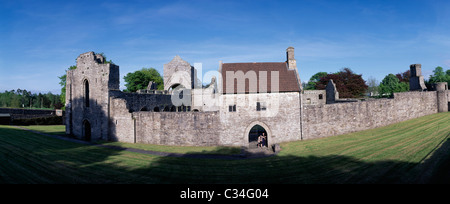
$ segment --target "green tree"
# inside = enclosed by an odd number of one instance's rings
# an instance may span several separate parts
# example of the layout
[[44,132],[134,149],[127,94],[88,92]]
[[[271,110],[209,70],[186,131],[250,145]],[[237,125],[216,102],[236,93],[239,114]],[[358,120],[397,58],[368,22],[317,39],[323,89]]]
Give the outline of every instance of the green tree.
[[430,79],[429,77],[428,83],[433,84],[433,83],[442,82],[448,82],[446,83],[450,84],[450,69],[445,72],[444,71],[442,67],[438,66],[433,71],[433,75],[430,75]]
[[329,74],[326,72],[319,72],[315,74],[310,78],[310,79],[306,85],[305,83],[304,89],[307,90],[315,90],[317,89],[316,85],[318,81],[319,82],[321,78],[326,76]]
[[392,97],[394,92],[405,92],[409,90],[409,84],[405,82],[400,82],[396,75],[392,74],[389,74],[383,79],[379,86],[379,90],[381,98],[382,97],[386,97],[384,96]]
[[150,81],[152,81],[157,84],[157,89],[159,90],[163,90],[164,86],[163,79],[157,70],[153,68],[141,68],[143,69],[133,72],[134,73],[129,73],[124,77],[126,89],[125,92],[135,92],[138,90],[142,89],[146,89]]
[[18,90],[5,91],[4,93],[0,93],[0,107],[19,108],[55,108],[60,109],[62,105],[59,101],[59,95],[49,92],[46,94],[40,94],[42,93],[36,94],[37,93],[32,94],[31,92],[24,89],[16,89]]
[[[60,99],[61,105],[62,103],[64,107],[65,106],[66,92],[66,82],[67,74],[63,74],[65,75],[63,75],[57,78],[61,79],[60,80],[59,84],[62,86],[61,91]],[[77,67],[74,65],[67,68],[69,69],[64,71],[67,73],[68,70],[72,70],[76,69]]]

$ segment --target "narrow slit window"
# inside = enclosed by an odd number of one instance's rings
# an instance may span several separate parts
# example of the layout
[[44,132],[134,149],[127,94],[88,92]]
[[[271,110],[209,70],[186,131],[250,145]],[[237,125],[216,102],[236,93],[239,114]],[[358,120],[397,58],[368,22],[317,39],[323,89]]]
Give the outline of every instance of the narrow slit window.
[[90,100],[89,93],[90,92],[89,88],[89,84],[88,80],[85,80],[84,85],[85,90],[84,97],[85,107],[89,107],[90,103],[89,105]]

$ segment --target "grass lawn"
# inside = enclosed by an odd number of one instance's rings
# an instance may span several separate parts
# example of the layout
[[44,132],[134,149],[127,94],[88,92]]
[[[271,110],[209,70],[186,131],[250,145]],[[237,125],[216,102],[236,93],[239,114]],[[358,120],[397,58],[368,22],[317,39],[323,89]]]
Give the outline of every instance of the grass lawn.
[[29,126],[21,126],[27,129],[33,130],[41,132],[48,134],[55,135],[65,135],[65,125],[33,125]]
[[[151,144],[137,144],[118,142],[100,141],[97,143],[113,146],[128,148],[133,148],[145,150],[174,153],[182,153],[205,154],[218,154],[227,155],[240,154],[241,150],[239,147],[219,147],[215,146],[211,147],[205,147],[187,146],[183,147],[177,146],[155,145]],[[49,134],[58,135],[65,135],[65,125],[59,125],[39,126],[35,125],[33,126],[23,126],[24,128],[41,132]]]
[[[0,126],[0,183],[190,183],[353,183],[395,183],[450,182],[448,175],[450,156],[450,112],[431,115],[380,128],[349,134],[320,139],[293,142],[281,144],[282,150],[278,155],[265,158],[240,160],[202,159],[163,157],[129,152],[80,144],[43,136],[9,126]],[[188,147],[164,147],[147,146],[139,148],[158,148],[185,153],[198,152],[213,152],[218,150],[199,149],[193,150]],[[61,131],[61,127],[30,127],[33,129],[56,134]]]

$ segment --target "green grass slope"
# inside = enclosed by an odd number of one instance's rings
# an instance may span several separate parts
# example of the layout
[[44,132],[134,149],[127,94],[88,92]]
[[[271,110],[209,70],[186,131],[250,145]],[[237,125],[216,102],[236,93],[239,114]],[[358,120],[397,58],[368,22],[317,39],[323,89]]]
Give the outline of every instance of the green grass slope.
[[[426,183],[433,182],[450,183],[447,172],[450,168],[450,113],[439,113],[380,128],[349,134],[320,139],[285,143],[281,144],[282,150],[278,155],[264,158],[239,160],[201,159],[165,157],[129,152],[70,142],[40,135],[11,126],[0,126],[0,183],[190,183],[352,183]],[[43,131],[58,132],[58,127],[35,127]],[[183,146],[177,151],[189,153]]]

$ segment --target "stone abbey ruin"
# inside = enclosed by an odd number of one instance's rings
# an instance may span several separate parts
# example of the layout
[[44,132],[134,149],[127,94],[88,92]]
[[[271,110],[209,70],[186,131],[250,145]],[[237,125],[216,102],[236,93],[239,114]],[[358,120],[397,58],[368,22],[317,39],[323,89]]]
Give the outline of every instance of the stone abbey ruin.
[[263,132],[267,135],[268,146],[283,142],[320,138],[375,128],[435,113],[449,111],[450,95],[447,83],[437,83],[434,90],[426,90],[421,72],[421,64],[411,65],[410,92],[394,93],[394,98],[366,100],[341,100],[332,80],[324,90],[307,91],[302,89],[301,83],[294,54],[294,48],[290,47],[286,50],[287,61],[283,62],[245,63],[219,63],[218,78],[214,77],[206,88],[197,82],[196,68],[178,56],[164,66],[164,91],[155,90],[155,84],[150,83],[148,88],[134,93],[125,93],[119,90],[119,66],[112,64],[105,64],[103,57],[92,52],[81,54],[77,59],[77,69],[67,71],[66,112],[66,133],[81,139],[90,141],[101,140],[168,145],[193,146],[240,146],[247,147],[254,142],[256,137]]

